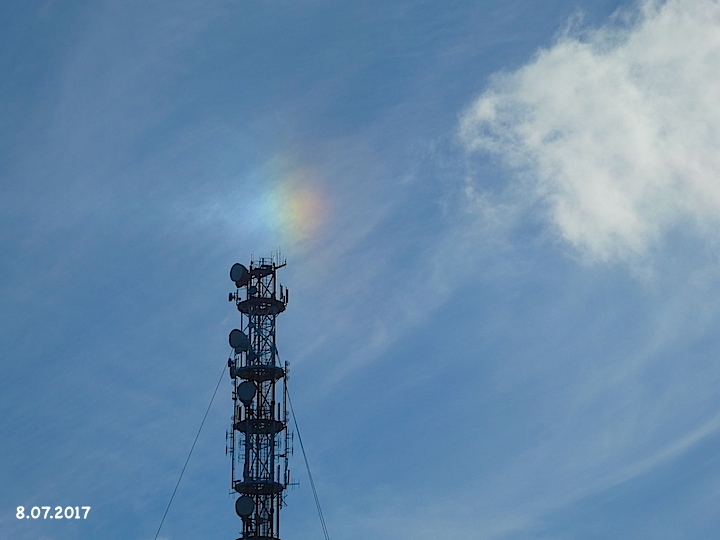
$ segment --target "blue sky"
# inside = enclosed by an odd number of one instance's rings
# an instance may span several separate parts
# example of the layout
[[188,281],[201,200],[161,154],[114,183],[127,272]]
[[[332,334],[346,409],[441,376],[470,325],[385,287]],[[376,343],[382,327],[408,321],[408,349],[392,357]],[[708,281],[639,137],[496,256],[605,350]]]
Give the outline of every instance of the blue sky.
[[[332,540],[394,539],[562,540],[716,538],[720,532],[720,370],[718,366],[720,207],[720,3],[711,0],[498,2],[200,1],[59,2],[39,1],[0,4],[0,450],[0,540],[152,539],[228,354],[227,333],[237,325],[237,313],[227,301],[230,265],[281,250],[289,262],[280,277],[292,300],[277,324],[280,356],[291,363],[290,388]],[[230,464],[224,450],[231,412],[230,381],[224,380],[160,535],[161,539],[236,538],[240,525],[229,496]],[[298,451],[291,469],[300,485],[288,494],[280,532],[284,540],[314,540],[322,535]],[[92,506],[88,520],[68,522],[15,519],[16,506]]]

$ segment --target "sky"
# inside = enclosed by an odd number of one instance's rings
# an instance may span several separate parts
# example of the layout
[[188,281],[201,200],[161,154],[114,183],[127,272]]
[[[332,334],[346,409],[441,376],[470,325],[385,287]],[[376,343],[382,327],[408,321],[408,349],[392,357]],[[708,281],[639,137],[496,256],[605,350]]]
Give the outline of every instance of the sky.
[[[486,0],[355,0],[126,0],[0,2],[0,540],[153,539],[229,353],[227,334],[240,320],[228,298],[230,265],[280,253],[288,260],[278,279],[291,290],[289,308],[277,320],[279,357],[290,364],[289,389],[332,540],[602,540],[718,538],[720,531],[720,243],[720,2],[713,0]],[[234,511],[225,438],[232,411],[230,379],[225,375],[158,538],[237,539],[241,524]],[[285,540],[317,540],[323,536],[297,443],[279,536]],[[17,506],[91,506],[85,520],[16,519]]]

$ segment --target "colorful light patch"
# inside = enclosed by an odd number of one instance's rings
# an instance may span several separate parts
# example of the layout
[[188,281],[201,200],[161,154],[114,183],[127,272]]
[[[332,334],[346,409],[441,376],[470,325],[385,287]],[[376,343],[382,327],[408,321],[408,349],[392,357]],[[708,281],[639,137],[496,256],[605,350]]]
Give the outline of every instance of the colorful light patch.
[[307,243],[318,236],[327,215],[326,201],[319,187],[315,177],[306,169],[295,169],[290,172],[273,176],[278,179],[270,183],[265,200],[266,211],[263,212],[271,228],[278,234],[283,245],[297,245]]

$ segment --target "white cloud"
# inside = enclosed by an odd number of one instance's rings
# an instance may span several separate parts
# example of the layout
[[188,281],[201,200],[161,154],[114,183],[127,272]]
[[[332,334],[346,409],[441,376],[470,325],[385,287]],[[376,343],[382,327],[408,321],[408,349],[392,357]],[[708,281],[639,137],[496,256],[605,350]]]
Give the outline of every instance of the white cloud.
[[672,227],[691,222],[704,235],[720,221],[720,17],[720,2],[709,0],[669,0],[663,3],[647,1],[637,8],[635,22],[623,25],[619,18],[604,28],[577,35],[565,32],[550,49],[541,51],[531,62],[513,73],[495,75],[489,87],[461,117],[460,134],[467,149],[496,153],[517,172],[516,180],[527,183],[525,193],[546,203],[549,218],[563,238],[587,256],[600,260],[627,259],[647,251]]

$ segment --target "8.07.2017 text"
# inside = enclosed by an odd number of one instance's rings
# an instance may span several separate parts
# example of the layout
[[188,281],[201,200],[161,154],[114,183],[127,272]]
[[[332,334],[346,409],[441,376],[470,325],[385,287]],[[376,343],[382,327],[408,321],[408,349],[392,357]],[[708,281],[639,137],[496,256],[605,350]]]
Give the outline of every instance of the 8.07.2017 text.
[[86,519],[91,508],[90,506],[75,507],[69,506],[66,507],[56,506],[53,514],[51,506],[43,506],[41,507],[33,506],[26,515],[24,506],[17,506],[16,518],[21,519],[74,519]]

